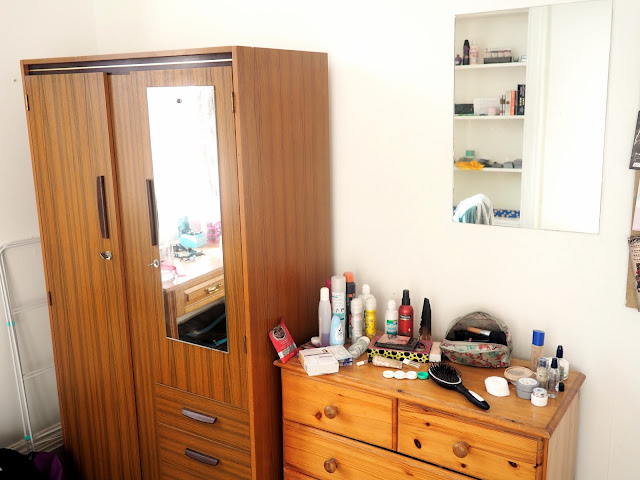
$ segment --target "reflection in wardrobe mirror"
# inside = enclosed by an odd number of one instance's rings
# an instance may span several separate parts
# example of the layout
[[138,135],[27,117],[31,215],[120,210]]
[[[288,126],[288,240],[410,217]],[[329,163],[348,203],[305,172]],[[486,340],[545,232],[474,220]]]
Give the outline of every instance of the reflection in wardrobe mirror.
[[148,182],[151,205],[155,199],[157,239],[160,254],[160,280],[163,293],[166,332],[167,337],[228,352],[224,288],[220,196],[214,87],[188,86],[184,87],[148,87],[147,94],[153,173],[153,179]]
[[[573,3],[455,16],[455,56],[460,55],[463,65],[455,65],[454,114],[454,207],[467,198],[454,216],[454,221],[479,223],[473,214],[478,207],[468,199],[482,193],[491,202],[494,215],[493,224],[529,228],[598,233],[599,223],[612,6],[610,0],[592,0]],[[465,40],[469,40],[470,64],[466,65]]]

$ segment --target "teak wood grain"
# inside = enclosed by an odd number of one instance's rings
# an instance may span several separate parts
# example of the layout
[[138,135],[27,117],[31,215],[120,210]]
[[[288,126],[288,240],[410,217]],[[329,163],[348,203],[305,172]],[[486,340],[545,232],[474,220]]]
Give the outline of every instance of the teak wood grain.
[[[50,315],[65,448],[82,478],[135,479],[140,477],[134,389],[124,284],[118,201],[114,173],[109,101],[106,74],[94,74],[25,77],[25,92],[29,96],[30,108],[27,112],[47,288],[51,293]],[[96,180],[97,176],[104,176],[106,212],[110,237],[102,239],[97,201]],[[114,256],[109,260],[102,259],[100,253],[108,251]]]
[[[157,421],[211,440],[230,445],[240,450],[250,451],[249,424],[249,415],[247,411],[203,397],[191,394],[163,385],[156,385],[156,399]],[[203,414],[216,420],[212,423],[205,423],[186,416],[183,409]]]
[[[438,411],[417,405],[399,402],[398,437],[398,452],[407,455],[437,464],[455,471],[480,478],[510,479],[531,479],[536,479],[538,440],[533,438],[509,433],[462,420],[458,417],[446,415]],[[454,453],[454,446],[462,442],[466,443],[466,453],[463,458]]]
[[[363,392],[359,390],[346,388],[291,375],[284,375],[282,379],[282,386],[283,418],[317,428],[336,433],[388,449],[393,448],[392,411],[392,399]],[[331,408],[334,413],[328,417],[324,408]]]
[[[285,467],[296,470],[312,478],[329,480],[338,479],[348,480],[357,479],[385,480],[406,478],[407,479],[434,480],[461,480],[469,478],[417,460],[395,454],[389,451],[368,445],[333,434],[284,420],[284,457]],[[333,459],[336,467],[334,472],[330,473],[325,469],[324,463]],[[304,476],[298,477],[288,475],[292,478],[308,478]]]
[[277,357],[267,334],[283,317],[295,341],[301,344],[317,333],[317,306],[319,289],[331,274],[330,178],[329,165],[328,65],[327,54],[234,47],[233,59],[239,182],[241,201],[242,245],[248,352],[253,463],[254,478],[277,479],[282,477],[281,391],[279,372],[270,363]]

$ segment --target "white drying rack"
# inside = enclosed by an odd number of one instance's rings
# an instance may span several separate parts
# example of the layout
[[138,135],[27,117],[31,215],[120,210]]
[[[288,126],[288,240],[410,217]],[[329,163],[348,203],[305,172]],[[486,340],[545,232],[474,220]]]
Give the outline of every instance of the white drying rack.
[[[6,269],[5,257],[6,251],[41,242],[38,237],[16,241],[0,245],[0,295],[8,329],[8,335],[16,382],[24,437],[23,441],[9,447],[24,453],[30,451],[55,449],[62,444],[61,424],[59,422],[43,430],[33,433],[25,384],[25,380],[36,377],[54,370],[54,365],[48,365],[27,373],[23,371],[16,328],[16,316],[27,311],[48,306],[46,299],[15,308],[12,305],[9,282]],[[52,397],[57,399],[57,392],[53,392]]]

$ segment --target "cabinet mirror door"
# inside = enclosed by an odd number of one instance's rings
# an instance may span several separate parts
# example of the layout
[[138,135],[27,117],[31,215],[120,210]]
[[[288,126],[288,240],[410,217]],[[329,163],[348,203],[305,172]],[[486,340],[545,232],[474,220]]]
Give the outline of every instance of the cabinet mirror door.
[[228,334],[225,303],[224,270],[222,248],[223,236],[221,218],[221,205],[214,86],[177,86],[173,87],[147,87],[147,96],[153,176],[146,183],[151,224],[152,242],[156,242],[161,256],[153,266],[160,269],[167,337],[222,351],[228,353]]

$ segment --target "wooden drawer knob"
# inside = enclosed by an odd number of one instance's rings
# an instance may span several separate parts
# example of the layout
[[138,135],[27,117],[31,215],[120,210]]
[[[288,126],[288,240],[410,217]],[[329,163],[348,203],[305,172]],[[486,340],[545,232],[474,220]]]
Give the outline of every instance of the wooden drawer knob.
[[338,466],[338,461],[333,458],[329,459],[324,462],[324,466],[325,470],[329,473],[333,473],[337,470]]
[[329,405],[325,406],[324,411],[325,416],[329,419],[333,419],[337,416],[338,412],[338,407],[335,405]]
[[462,441],[455,443],[453,447],[453,452],[457,457],[462,458],[463,458],[468,454],[469,446],[466,442]]

